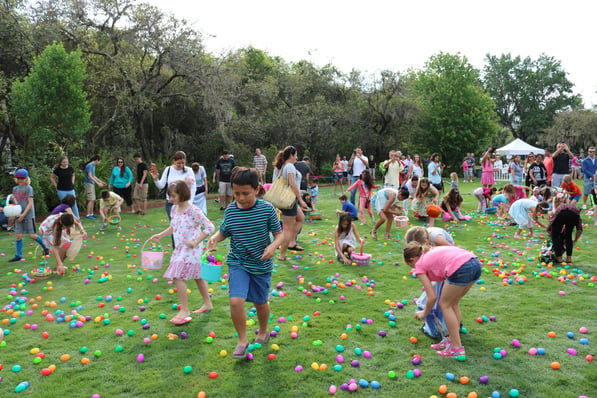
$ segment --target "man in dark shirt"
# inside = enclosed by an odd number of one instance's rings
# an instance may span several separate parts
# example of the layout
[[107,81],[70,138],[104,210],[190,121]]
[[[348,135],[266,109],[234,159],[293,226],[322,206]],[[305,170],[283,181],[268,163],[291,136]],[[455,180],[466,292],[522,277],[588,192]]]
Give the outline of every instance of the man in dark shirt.
[[302,177],[300,186],[300,190],[307,191],[310,185],[310,178],[312,175],[312,171],[309,166],[310,158],[305,156],[302,161],[295,162],[295,168],[300,172]]
[[137,177],[136,182],[133,193],[134,206],[133,207],[133,212],[142,215],[146,215],[147,206],[148,184],[147,177],[148,171],[148,167],[146,163],[142,161],[141,153],[135,153],[133,157],[137,165]]
[[566,143],[558,143],[556,152],[552,156],[553,162],[552,185],[554,187],[561,187],[563,178],[565,175],[570,173],[570,160],[573,156],[568,147]]
[[[232,192],[231,177],[232,171],[236,165],[228,150],[224,150],[221,157],[216,164],[216,174],[219,184],[220,210],[224,210],[226,206],[232,202],[233,193]],[[213,181],[215,184],[215,177]]]

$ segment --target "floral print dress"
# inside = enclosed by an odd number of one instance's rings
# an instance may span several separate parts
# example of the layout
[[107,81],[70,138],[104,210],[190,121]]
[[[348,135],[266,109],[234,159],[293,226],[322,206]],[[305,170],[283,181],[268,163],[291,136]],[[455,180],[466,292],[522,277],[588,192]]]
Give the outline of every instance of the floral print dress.
[[214,231],[214,227],[210,220],[206,217],[200,209],[194,205],[188,206],[182,214],[178,212],[179,205],[172,206],[171,217],[171,224],[175,246],[174,252],[172,253],[169,266],[164,274],[164,278],[171,279],[179,279],[183,280],[200,279],[202,250],[203,242],[194,248],[187,247],[184,242],[194,240],[200,235],[202,230],[209,235]]

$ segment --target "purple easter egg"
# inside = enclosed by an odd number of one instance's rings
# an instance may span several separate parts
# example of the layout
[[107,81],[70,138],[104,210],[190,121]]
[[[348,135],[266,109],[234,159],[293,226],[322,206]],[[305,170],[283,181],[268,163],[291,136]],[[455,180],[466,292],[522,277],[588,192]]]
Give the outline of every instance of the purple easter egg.
[[381,337],[385,337],[387,336],[387,332],[382,330],[381,329],[378,333],[379,336]]
[[357,360],[352,360],[351,362],[351,366],[354,367],[359,367],[360,365],[359,361]]
[[187,333],[183,331],[183,332],[180,333],[180,335],[181,339],[185,339],[189,336],[188,335]]
[[342,385],[341,383],[340,389],[344,391],[347,391],[349,387],[348,384],[344,383]]
[[489,381],[489,376],[482,376],[479,378],[479,382],[482,384],[487,384]]

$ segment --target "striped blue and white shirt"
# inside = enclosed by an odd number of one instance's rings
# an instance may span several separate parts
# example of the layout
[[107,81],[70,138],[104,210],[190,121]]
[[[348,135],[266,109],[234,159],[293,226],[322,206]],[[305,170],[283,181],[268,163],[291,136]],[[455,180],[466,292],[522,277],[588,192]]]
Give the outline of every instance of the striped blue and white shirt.
[[265,248],[273,242],[272,234],[282,230],[275,208],[268,202],[258,199],[253,207],[246,209],[242,209],[234,202],[226,208],[223,222],[220,227],[220,232],[231,241],[231,248],[227,258],[228,264],[240,267],[252,274],[265,274],[271,272],[273,268],[273,258],[266,260],[261,260]]

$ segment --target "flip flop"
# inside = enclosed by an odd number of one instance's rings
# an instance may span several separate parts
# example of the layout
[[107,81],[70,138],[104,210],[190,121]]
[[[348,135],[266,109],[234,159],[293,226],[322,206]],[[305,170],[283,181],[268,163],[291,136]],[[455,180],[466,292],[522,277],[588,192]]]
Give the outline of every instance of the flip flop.
[[262,346],[267,344],[269,341],[270,337],[269,335],[265,338],[267,339],[262,339],[258,337],[254,340],[253,344],[258,344],[262,345]]
[[170,320],[170,324],[171,323],[178,326],[183,325],[189,323],[192,319],[193,318],[189,316],[187,317],[182,317],[176,316]]
[[248,345],[248,344],[244,346],[237,345],[232,355],[232,358],[235,359],[244,359],[247,357]]
[[298,245],[294,245],[296,246],[288,247],[288,250],[303,251],[304,251],[304,248],[303,248]]
[[201,308],[197,309],[191,312],[196,313],[204,313],[209,312],[213,309],[206,309]]

